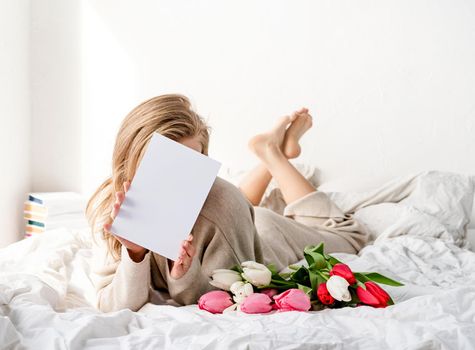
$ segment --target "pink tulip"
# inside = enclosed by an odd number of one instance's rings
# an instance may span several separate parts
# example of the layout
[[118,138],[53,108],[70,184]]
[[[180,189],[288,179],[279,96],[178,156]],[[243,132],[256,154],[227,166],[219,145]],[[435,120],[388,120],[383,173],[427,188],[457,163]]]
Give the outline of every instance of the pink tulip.
[[280,311],[307,311],[311,308],[310,299],[306,293],[301,290],[297,289],[290,289],[274,297],[275,302],[277,307]]
[[259,292],[263,294],[264,294],[270,297],[271,298],[279,293],[278,292],[276,289],[264,289]]
[[355,284],[356,280],[353,273],[347,264],[338,263],[336,264],[335,264],[330,272],[330,276],[336,275],[344,278],[351,285]]
[[217,313],[221,313],[227,308],[234,304],[232,300],[231,301],[231,297],[226,291],[211,291],[201,296],[198,301],[198,305],[200,309],[216,314]]
[[272,301],[270,297],[265,294],[259,293],[253,293],[245,298],[244,302],[240,306],[241,311],[245,313],[251,314],[260,313],[266,313],[272,311],[272,304],[271,306]]

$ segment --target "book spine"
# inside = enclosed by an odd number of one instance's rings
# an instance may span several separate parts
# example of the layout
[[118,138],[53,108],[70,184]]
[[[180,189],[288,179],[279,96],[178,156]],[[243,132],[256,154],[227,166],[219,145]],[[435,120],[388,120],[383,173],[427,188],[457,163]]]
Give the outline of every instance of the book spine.
[[46,215],[47,213],[47,208],[43,206],[41,206],[35,203],[29,202],[25,202],[24,205],[24,211],[27,212],[34,212],[44,214]]
[[43,228],[45,228],[45,223],[40,222],[32,220],[28,220],[28,225],[35,226]]
[[42,205],[43,204],[43,200],[41,200],[41,199],[34,196],[30,194],[29,193],[28,199],[29,201],[37,203]]

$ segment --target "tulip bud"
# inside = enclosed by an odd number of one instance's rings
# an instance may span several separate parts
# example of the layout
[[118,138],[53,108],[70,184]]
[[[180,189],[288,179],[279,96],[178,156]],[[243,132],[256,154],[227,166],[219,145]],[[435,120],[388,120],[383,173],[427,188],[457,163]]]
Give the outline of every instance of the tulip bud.
[[269,285],[271,281],[272,274],[270,270],[264,265],[256,262],[251,261],[247,261],[242,263],[243,270],[242,277],[246,280],[252,284],[257,287],[263,287]]
[[361,302],[368,305],[375,307],[386,307],[390,298],[389,294],[380,287],[375,283],[371,281],[364,282],[366,289],[362,287],[358,286],[356,290],[357,295]]
[[253,288],[251,284],[249,283],[245,283],[241,281],[240,281],[233,283],[230,288],[230,290],[234,295],[233,299],[237,304],[241,304],[247,296],[248,296],[254,293]]
[[276,295],[278,294],[278,290],[276,289],[264,289],[260,291],[260,293],[265,294],[269,296],[271,298]]
[[330,294],[327,288],[326,283],[321,283],[318,288],[317,290],[317,294],[318,298],[323,304],[328,305],[333,304],[335,300]]
[[227,292],[223,291],[211,291],[201,296],[198,302],[198,307],[203,310],[213,313],[222,313],[226,309],[232,305],[233,303],[230,296]]
[[271,302],[273,301],[266,295],[261,293],[254,293],[245,298],[245,299],[240,306],[240,310],[245,313],[251,314],[258,313],[266,313],[272,310]]
[[238,281],[242,281],[241,275],[237,272],[232,270],[224,269],[217,269],[213,271],[212,275],[212,279],[209,283],[217,288],[229,291],[230,287],[233,283]]
[[310,299],[306,293],[301,290],[297,289],[290,289],[280,294],[275,296],[274,297],[277,309],[281,311],[307,311],[311,308],[311,304]]
[[354,275],[348,265],[340,263],[336,263],[338,264],[335,264],[330,272],[330,276],[336,275],[342,277],[347,280],[350,285],[356,284],[356,280]]
[[351,300],[351,295],[348,289],[349,284],[347,280],[340,276],[334,275],[329,278],[326,283],[326,288],[327,286],[328,291],[333,298],[339,301],[343,301],[347,302]]

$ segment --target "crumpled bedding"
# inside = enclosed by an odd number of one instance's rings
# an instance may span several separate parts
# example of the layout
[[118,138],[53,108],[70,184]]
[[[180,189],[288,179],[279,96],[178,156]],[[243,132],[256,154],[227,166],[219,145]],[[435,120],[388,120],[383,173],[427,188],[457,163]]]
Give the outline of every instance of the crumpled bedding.
[[[405,283],[404,287],[385,287],[397,304],[383,309],[374,309],[366,306],[323,311],[274,313],[267,315],[249,315],[241,314],[213,315],[198,309],[196,305],[177,308],[170,306],[147,304],[137,313],[126,310],[104,314],[94,309],[95,290],[89,276],[91,256],[91,239],[87,230],[74,230],[60,229],[49,231],[42,236],[27,239],[0,250],[0,349],[114,349],[118,348],[223,349],[316,349],[469,349],[475,348],[475,253],[465,248],[464,233],[459,237],[458,225],[466,226],[453,208],[452,191],[440,190],[448,196],[447,201],[441,199],[439,209],[428,214],[424,205],[424,191],[419,191],[411,205],[418,200],[421,217],[436,218],[450,235],[433,234],[431,225],[409,226],[414,230],[408,231],[402,219],[399,232],[392,227],[390,235],[374,231],[376,239],[357,254],[333,254],[357,271],[376,271]],[[335,201],[340,205],[361,203],[362,194],[334,194]],[[414,179],[405,198],[414,193],[420,181],[437,181],[420,173]],[[461,196],[458,200],[462,212],[470,210]],[[465,191],[473,193],[473,184],[467,181]],[[375,220],[384,220],[385,212],[380,210]],[[381,203],[377,201],[360,207],[357,211]],[[382,203],[389,198],[381,197]]]

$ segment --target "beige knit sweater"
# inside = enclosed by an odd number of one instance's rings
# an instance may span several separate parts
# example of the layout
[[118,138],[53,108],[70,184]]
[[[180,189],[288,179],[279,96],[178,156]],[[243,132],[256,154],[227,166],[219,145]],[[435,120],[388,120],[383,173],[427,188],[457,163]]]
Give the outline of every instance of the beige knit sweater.
[[335,251],[356,252],[368,241],[368,236],[356,222],[342,212],[321,192],[312,193],[285,208],[283,216],[265,208],[254,208],[235,186],[218,177],[211,189],[192,231],[196,253],[189,271],[179,279],[175,279],[170,276],[167,259],[153,252],[148,252],[142,262],[136,263],[130,259],[126,248],[122,247],[120,260],[114,260],[108,252],[104,241],[97,237],[94,249],[94,269],[92,277],[97,289],[97,307],[105,312],[128,308],[135,311],[141,308],[146,302],[186,305],[195,303],[202,294],[215,288],[209,284],[212,271],[219,268],[228,268],[248,260],[266,263],[274,263],[280,269],[303,258],[302,251],[306,244],[317,244],[324,240],[328,252]]

